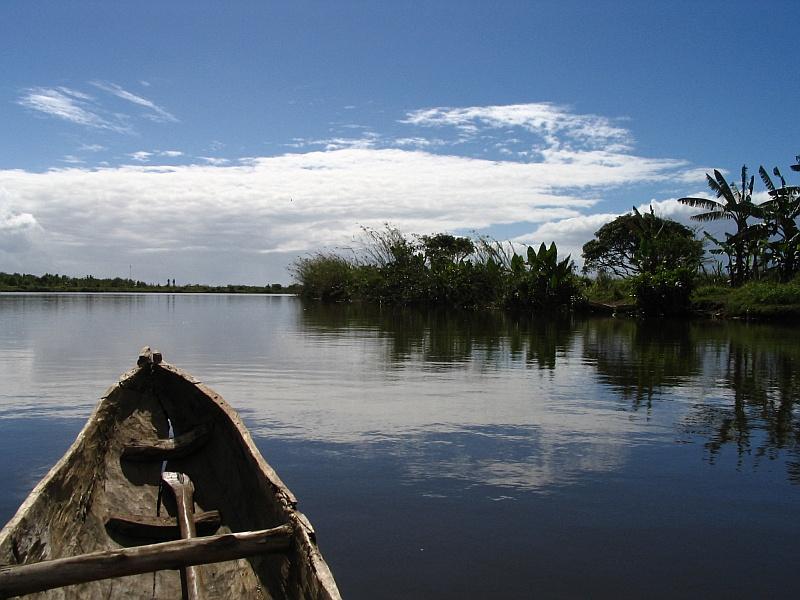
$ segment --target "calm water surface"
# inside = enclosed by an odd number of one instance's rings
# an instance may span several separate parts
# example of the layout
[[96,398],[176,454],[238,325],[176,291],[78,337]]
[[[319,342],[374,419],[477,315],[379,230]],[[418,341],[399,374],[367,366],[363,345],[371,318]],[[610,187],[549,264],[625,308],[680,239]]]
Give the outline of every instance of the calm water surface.
[[134,363],[139,348],[147,343],[224,395],[239,410],[265,456],[300,499],[300,506],[315,524],[322,549],[346,598],[720,598],[797,597],[797,541],[800,537],[800,427],[798,414],[800,329],[736,323],[694,322],[641,322],[608,319],[548,321],[498,315],[397,311],[305,304],[292,297],[204,295],[0,295],[0,521],[6,521],[35,484],[70,445],[101,393]]

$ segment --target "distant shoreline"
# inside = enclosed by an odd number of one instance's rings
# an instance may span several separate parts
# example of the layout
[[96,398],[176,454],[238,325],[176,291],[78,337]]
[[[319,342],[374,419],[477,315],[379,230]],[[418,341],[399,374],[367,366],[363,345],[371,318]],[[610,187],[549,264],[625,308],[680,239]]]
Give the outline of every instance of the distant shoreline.
[[198,284],[179,285],[171,284],[166,285],[149,283],[136,280],[119,278],[98,278],[87,276],[79,278],[53,274],[36,275],[15,273],[11,274],[0,272],[0,292],[64,293],[208,293],[243,294],[298,294],[302,288],[297,284],[284,285],[278,283],[259,286],[233,284],[221,286]]

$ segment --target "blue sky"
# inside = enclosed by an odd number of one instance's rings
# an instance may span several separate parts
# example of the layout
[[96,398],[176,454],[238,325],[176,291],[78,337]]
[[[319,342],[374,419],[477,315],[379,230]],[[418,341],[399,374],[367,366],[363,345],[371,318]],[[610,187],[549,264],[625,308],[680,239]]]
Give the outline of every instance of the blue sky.
[[386,221],[412,233],[479,231],[525,243],[555,242],[574,256],[600,225],[632,207],[652,202],[660,213],[686,222],[691,212],[674,198],[705,191],[703,172],[718,167],[735,179],[742,164],[786,167],[800,151],[797,100],[800,96],[796,46],[797,2],[294,2],[11,2],[0,7],[0,47],[4,74],[0,94],[0,270],[102,275],[133,275],[142,279],[216,283],[288,281],[287,264],[310,251],[349,245],[361,225],[380,227]]

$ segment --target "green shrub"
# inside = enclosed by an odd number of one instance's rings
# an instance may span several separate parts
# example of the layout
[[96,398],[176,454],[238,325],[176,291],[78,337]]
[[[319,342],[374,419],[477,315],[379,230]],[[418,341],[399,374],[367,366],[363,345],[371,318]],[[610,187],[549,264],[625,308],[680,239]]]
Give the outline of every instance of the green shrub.
[[630,279],[630,285],[636,300],[637,307],[641,313],[649,316],[682,314],[689,311],[691,304],[690,300],[693,288],[693,281],[694,273],[685,267],[675,269],[658,269],[653,273],[643,273]]
[[520,255],[514,254],[511,260],[511,267],[506,291],[505,304],[510,307],[523,308],[549,309],[558,307],[569,308],[578,294],[578,279],[574,272],[574,265],[569,257],[559,262],[555,242],[548,248],[542,243],[538,251],[531,247],[527,248],[527,261]]
[[344,258],[331,254],[320,253],[311,257],[297,260],[292,267],[293,275],[302,287],[301,295],[311,298],[316,298],[328,301],[343,301],[351,299],[356,282],[356,268]]

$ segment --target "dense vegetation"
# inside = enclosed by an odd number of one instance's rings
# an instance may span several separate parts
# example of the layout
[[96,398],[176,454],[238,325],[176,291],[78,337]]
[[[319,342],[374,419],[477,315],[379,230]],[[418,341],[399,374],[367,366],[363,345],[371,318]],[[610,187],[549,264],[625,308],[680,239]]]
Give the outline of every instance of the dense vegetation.
[[779,178],[781,184],[778,188],[763,166],[759,168],[759,173],[770,199],[760,204],[753,203],[754,176],[748,177],[747,167],[743,166],[741,172],[741,184],[729,183],[719,171],[715,170],[713,176],[706,174],[708,186],[714,192],[716,199],[689,197],[678,199],[682,203],[705,210],[691,218],[700,222],[732,220],[736,227],[735,233],[726,233],[723,240],[715,239],[708,231],[703,234],[716,246],[710,252],[725,259],[714,261],[717,273],[727,272],[728,281],[731,287],[737,287],[749,281],[767,279],[788,282],[797,274],[800,267],[800,232],[797,225],[797,219],[800,214],[800,186],[788,186],[778,167],[773,168],[773,175]]
[[[304,296],[330,301],[359,300],[398,305],[421,304],[467,308],[500,307],[537,311],[575,308],[630,308],[643,315],[669,315],[701,310],[734,316],[771,316],[800,315],[800,230],[796,222],[800,212],[800,186],[789,186],[776,166],[772,173],[780,182],[779,187],[763,167],[758,170],[770,199],[757,205],[753,200],[754,180],[743,166],[740,186],[727,182],[718,170],[706,178],[716,198],[681,197],[680,202],[704,210],[691,218],[697,221],[733,220],[736,230],[721,241],[705,230],[700,240],[693,229],[655,214],[652,208],[643,214],[636,209],[601,227],[583,249],[584,277],[579,277],[569,256],[559,261],[555,244],[520,248],[483,237],[473,239],[442,233],[430,236],[407,236],[388,226],[382,231],[366,230],[361,249],[347,253],[324,252],[296,261],[292,269]],[[709,261],[703,244],[711,243]],[[791,170],[800,171],[799,158]]]
[[79,278],[53,274],[36,275],[15,273],[11,274],[0,272],[0,291],[11,292],[160,292],[193,293],[295,293],[299,290],[296,285],[285,286],[276,283],[264,286],[229,285],[225,286],[213,286],[193,284],[185,285],[176,285],[174,280],[161,284],[153,284],[131,279],[115,278],[97,278],[89,276]]
[[580,299],[580,282],[570,256],[559,260],[556,244],[537,248],[527,247],[520,253],[511,245],[484,238],[471,239],[442,233],[431,236],[406,236],[396,229],[388,226],[383,231],[365,230],[362,247],[350,256],[334,253],[320,253],[297,261],[292,270],[302,289],[302,295],[332,301],[364,300],[390,304],[427,304],[467,308],[490,307],[523,308],[529,310],[567,309]]

